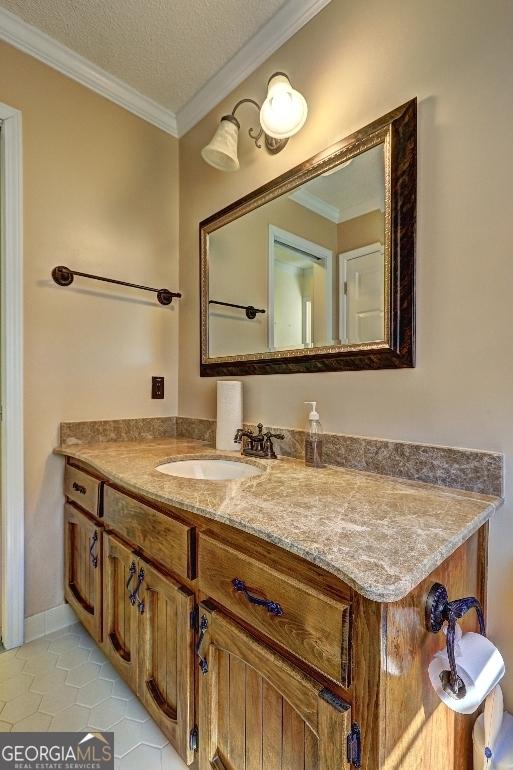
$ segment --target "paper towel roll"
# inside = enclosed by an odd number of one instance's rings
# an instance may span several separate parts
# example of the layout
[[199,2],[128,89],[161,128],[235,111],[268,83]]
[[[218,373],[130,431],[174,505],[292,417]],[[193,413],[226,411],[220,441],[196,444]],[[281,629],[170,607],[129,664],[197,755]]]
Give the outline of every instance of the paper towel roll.
[[242,381],[217,381],[217,415],[216,438],[216,448],[222,450],[230,450],[234,451],[241,448],[234,441],[234,437],[237,429],[241,427],[243,422],[242,411]]
[[485,637],[476,633],[470,632],[463,635],[456,650],[456,660],[457,672],[465,684],[466,690],[466,695],[458,700],[443,690],[440,678],[441,673],[450,668],[447,654],[445,650],[436,654],[430,664],[428,670],[431,683],[438,697],[452,710],[464,714],[470,714],[474,712],[504,676],[505,670],[503,658],[495,646]]

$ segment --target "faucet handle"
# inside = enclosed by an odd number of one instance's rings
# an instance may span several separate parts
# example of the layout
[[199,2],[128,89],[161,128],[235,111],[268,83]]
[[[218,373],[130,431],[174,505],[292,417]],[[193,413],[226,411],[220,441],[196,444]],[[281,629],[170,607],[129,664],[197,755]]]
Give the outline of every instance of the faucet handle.
[[242,441],[244,429],[242,428],[238,428],[234,436],[234,443],[241,443]]
[[267,431],[264,435],[265,435],[266,439],[270,440],[274,438],[275,439],[282,440],[285,438],[284,434],[280,433],[272,433],[271,431]]

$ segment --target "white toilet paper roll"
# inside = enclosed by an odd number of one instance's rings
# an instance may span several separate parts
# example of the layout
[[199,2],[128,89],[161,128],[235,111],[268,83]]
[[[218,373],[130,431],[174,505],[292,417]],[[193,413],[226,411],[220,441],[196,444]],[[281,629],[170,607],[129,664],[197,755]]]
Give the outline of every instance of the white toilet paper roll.
[[431,683],[438,697],[453,711],[464,714],[470,714],[474,712],[503,677],[505,672],[504,662],[500,653],[494,645],[485,637],[476,633],[470,632],[464,634],[459,642],[456,659],[457,672],[465,684],[467,694],[459,700],[444,691],[440,679],[440,674],[450,668],[447,654],[445,650],[436,654],[430,664],[428,670]]
[[242,426],[242,381],[217,381],[217,414],[216,437],[216,448],[222,450],[237,450],[241,448],[234,441],[234,437],[236,430]]

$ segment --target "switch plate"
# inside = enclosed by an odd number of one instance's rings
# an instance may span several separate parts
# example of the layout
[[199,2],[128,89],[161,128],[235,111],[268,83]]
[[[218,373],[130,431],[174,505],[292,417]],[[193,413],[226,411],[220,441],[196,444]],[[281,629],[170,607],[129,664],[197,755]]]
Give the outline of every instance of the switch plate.
[[164,399],[164,377],[160,376],[153,376],[152,380],[151,399]]

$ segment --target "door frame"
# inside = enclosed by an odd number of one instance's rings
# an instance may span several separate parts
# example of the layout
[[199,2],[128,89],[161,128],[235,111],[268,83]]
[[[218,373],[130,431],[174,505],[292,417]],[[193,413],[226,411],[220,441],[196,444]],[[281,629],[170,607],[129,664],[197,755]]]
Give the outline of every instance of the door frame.
[[268,225],[268,273],[267,277],[268,289],[268,350],[274,352],[274,245],[276,241],[309,253],[326,264],[326,291],[327,339],[333,339],[333,251],[316,243],[274,225]]
[[347,297],[345,289],[347,278],[347,265],[350,260],[357,258],[379,251],[384,255],[384,244],[378,241],[365,246],[339,253],[339,306],[340,310],[339,315],[339,338],[342,344],[347,344]]
[[1,302],[1,405],[2,411],[1,434],[1,510],[2,542],[2,640],[6,650],[22,645],[24,637],[24,477],[23,432],[23,235],[22,208],[22,112],[0,102],[0,199],[1,235],[0,240]]

